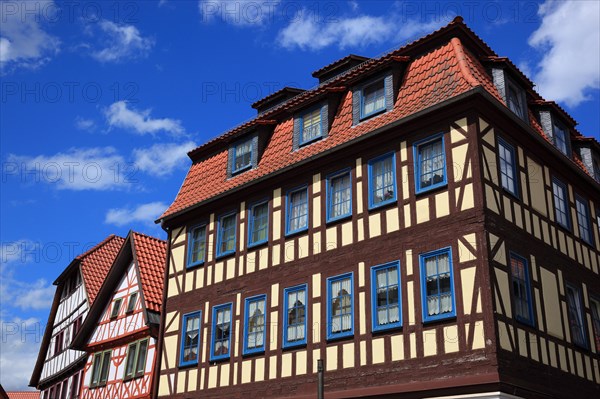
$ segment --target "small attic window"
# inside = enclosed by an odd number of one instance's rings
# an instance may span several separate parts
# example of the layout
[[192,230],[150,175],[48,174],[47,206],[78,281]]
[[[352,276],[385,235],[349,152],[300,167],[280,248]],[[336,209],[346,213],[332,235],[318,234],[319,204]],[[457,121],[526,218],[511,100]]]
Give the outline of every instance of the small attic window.
[[524,104],[522,98],[522,92],[516,85],[511,82],[508,82],[507,89],[507,101],[509,109],[522,119],[525,119],[525,109]]
[[600,183],[600,163],[599,163],[597,158],[594,158],[593,161],[593,175],[595,180]]
[[393,109],[394,102],[393,75],[390,73],[386,75],[364,83],[364,84],[353,89],[353,124],[356,125],[364,120],[371,118],[382,113]]
[[553,138],[554,144],[563,154],[568,155],[568,133],[565,127],[559,123],[555,122],[553,126],[554,133]]
[[256,167],[258,156],[258,137],[256,134],[242,139],[230,146],[228,153],[228,178],[252,168]]
[[296,150],[301,147],[328,136],[328,119],[329,105],[327,101],[324,102],[300,112],[294,119],[293,149]]

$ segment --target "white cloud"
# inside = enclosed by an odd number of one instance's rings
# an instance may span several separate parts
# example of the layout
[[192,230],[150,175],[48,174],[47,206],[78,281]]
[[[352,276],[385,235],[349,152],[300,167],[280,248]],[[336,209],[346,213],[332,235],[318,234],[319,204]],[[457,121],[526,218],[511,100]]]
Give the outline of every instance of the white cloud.
[[78,116],[75,119],[75,127],[80,130],[88,131],[92,131],[96,129],[96,124],[94,120],[85,118]]
[[7,391],[14,390],[27,390],[30,376],[36,361],[42,338],[45,325],[41,323],[39,319],[33,318],[23,319],[16,317],[9,319],[0,319],[0,340],[2,347],[0,354],[0,366],[2,381],[2,385]]
[[167,209],[168,205],[162,202],[153,202],[145,204],[141,204],[133,208],[115,208],[108,210],[105,219],[105,223],[120,226],[130,225],[135,222],[139,222],[152,225],[155,220]]
[[21,178],[23,184],[36,184],[43,183],[52,184],[57,188],[77,191],[84,190],[97,190],[126,189],[136,182],[133,177],[126,172],[131,171],[131,165],[125,162],[124,158],[112,147],[99,147],[95,148],[72,148],[65,152],[51,155],[26,156],[10,154],[7,158],[7,162],[22,172],[17,178]]
[[[314,16],[312,12],[304,9],[297,13],[296,17],[291,20],[290,24],[279,32],[278,39],[280,45],[290,50],[296,48],[315,51],[331,46],[336,46],[342,50],[351,47],[365,47],[391,41],[400,42],[438,27],[440,21],[419,22],[405,19],[393,13],[382,16],[362,15],[355,15],[347,17],[341,17],[325,21]],[[398,20],[403,20],[402,25],[398,25]]]
[[185,132],[179,120],[167,118],[157,119],[150,118],[151,109],[142,110],[140,111],[130,108],[125,101],[119,101],[112,104],[105,110],[105,114],[109,127],[118,127],[126,129],[130,129],[140,134],[153,134],[161,131],[165,131],[175,135],[183,134]]
[[189,166],[189,159],[186,153],[196,147],[195,143],[190,141],[180,144],[174,143],[160,144],[156,144],[148,148],[133,149],[134,164],[139,170],[153,176],[164,176],[170,174],[175,170]]
[[56,287],[43,279],[32,282],[24,281],[13,278],[9,275],[3,275],[0,285],[0,295],[4,303],[10,304],[11,307],[23,310],[40,310],[49,309],[52,303]]
[[198,5],[202,22],[211,22],[217,19],[229,24],[242,27],[262,25],[268,21],[273,21],[277,7],[280,5],[280,1],[268,0],[264,1],[250,0],[199,0]]
[[107,20],[102,20],[97,24],[104,35],[101,39],[103,48],[91,52],[92,57],[101,62],[112,62],[116,63],[134,59],[144,58],[148,56],[154,45],[154,39],[141,36],[139,31],[134,25],[119,25]]
[[534,78],[542,95],[548,99],[563,102],[573,107],[588,99],[590,90],[599,90],[600,83],[600,1],[567,1],[561,2],[547,1],[539,7],[538,13],[542,20],[541,26],[529,37],[529,44],[544,54],[537,67],[537,71]]
[[55,13],[58,8],[51,0],[43,1],[0,1],[0,72],[5,73],[19,67],[28,68],[36,68],[47,62],[59,51],[60,41],[55,37],[47,33],[42,27],[42,23],[55,19]]

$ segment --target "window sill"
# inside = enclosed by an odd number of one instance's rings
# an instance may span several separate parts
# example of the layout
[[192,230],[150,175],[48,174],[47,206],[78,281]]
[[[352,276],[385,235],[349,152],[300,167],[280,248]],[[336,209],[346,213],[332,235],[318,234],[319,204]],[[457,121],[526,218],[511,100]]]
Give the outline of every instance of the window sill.
[[352,213],[348,213],[350,214],[343,215],[333,218],[327,218],[326,220],[326,224],[334,224],[334,223],[342,221],[346,219],[350,219],[352,217]]
[[308,145],[320,140],[323,139],[323,135],[321,135],[314,138],[308,140],[304,142],[298,142],[298,149],[308,146]]
[[240,168],[236,170],[232,170],[231,173],[231,175],[232,177],[240,174],[245,171],[253,169],[251,164]]
[[253,350],[249,351],[245,350],[241,353],[244,358],[248,358],[256,356],[264,355],[265,353],[265,349],[263,348],[261,349]]
[[303,340],[303,341],[291,343],[285,343],[282,345],[282,349],[287,351],[288,350],[292,350],[305,348],[307,344],[306,340]]
[[521,201],[521,199],[518,193],[519,192],[514,193],[512,192],[508,189],[502,186],[502,190],[509,195],[515,199],[519,201]]
[[450,313],[436,316],[424,317],[423,322],[423,324],[433,324],[439,322],[447,322],[445,321],[456,319],[456,314],[457,313],[454,312]]
[[179,363],[178,368],[181,369],[185,369],[194,367],[198,365],[198,360],[194,361],[190,361],[183,363]]
[[386,112],[388,110],[384,107],[383,109],[372,111],[371,113],[364,115],[361,109],[361,115],[359,121],[359,123],[361,123],[374,117],[382,114]]
[[402,325],[401,323],[395,323],[397,324],[393,324],[382,326],[372,327],[372,333],[374,334],[385,333],[394,330],[401,330],[403,326]]
[[349,331],[351,332],[342,333],[334,335],[328,335],[326,340],[329,342],[345,339],[352,338],[354,337],[354,333],[353,331]]
[[212,357],[210,358],[210,362],[213,363],[220,363],[225,361],[229,361],[230,359],[230,355],[225,355],[227,356],[222,356],[214,358]]
[[186,265],[186,270],[191,270],[197,268],[198,268],[204,265],[206,263],[203,261],[195,263]]
[[230,251],[225,253],[217,254],[215,257],[215,259],[222,259],[230,256],[235,254],[237,252],[235,251]]
[[269,239],[261,241],[252,243],[249,242],[247,245],[247,248],[250,249],[254,249],[258,247],[262,246],[268,243],[269,241],[267,240]]
[[394,197],[383,201],[376,204],[369,203],[369,204],[368,210],[377,210],[383,208],[384,208],[393,204],[397,204],[397,198],[395,195]]
[[415,193],[417,196],[426,194],[437,191],[440,191],[447,188],[448,184],[445,180],[444,182],[440,183],[424,188],[415,190]]
[[298,234],[304,233],[308,231],[308,227],[306,227],[301,229],[292,231],[286,231],[285,233],[285,237],[290,237],[296,235],[300,235]]

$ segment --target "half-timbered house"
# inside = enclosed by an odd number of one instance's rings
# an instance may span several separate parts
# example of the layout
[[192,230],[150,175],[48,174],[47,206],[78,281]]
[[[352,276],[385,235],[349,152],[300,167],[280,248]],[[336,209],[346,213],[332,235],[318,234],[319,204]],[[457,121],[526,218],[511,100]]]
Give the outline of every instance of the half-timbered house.
[[74,258],[53,284],[57,287],[38,356],[29,385],[41,390],[41,399],[74,399],[79,398],[80,385],[83,369],[87,356],[86,352],[69,349],[70,344],[78,332],[88,313],[89,308],[95,301],[98,291],[116,256],[124,240],[122,237],[111,235],[103,241],[84,253]]
[[150,398],[160,311],[162,301],[163,279],[166,256],[166,242],[153,237],[130,231],[99,291],[98,296],[73,343],[73,347],[87,352],[81,387],[81,399],[103,399],[110,398],[128,399]]
[[258,116],[189,152],[192,165],[173,203],[159,219],[168,234],[168,253],[156,383],[157,398],[224,398],[261,397],[316,398],[318,361],[323,360],[325,397],[476,398],[588,398],[600,396],[600,299],[598,210],[600,206],[599,143],[575,130],[575,122],[559,105],[541,98],[531,82],[509,59],[499,56],[458,18],[443,28],[376,59],[350,55],[313,73],[320,83],[312,90],[286,88],[254,104]]

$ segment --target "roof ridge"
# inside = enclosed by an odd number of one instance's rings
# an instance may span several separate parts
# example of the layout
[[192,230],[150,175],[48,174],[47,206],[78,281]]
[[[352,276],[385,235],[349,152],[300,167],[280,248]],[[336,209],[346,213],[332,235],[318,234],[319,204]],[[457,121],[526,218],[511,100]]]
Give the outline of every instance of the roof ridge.
[[100,242],[88,250],[79,255],[76,256],[75,259],[81,260],[102,247],[108,243],[110,241],[115,238],[119,238],[124,240],[125,238],[122,237],[115,234],[110,234],[110,235]]
[[149,235],[144,233],[136,232],[138,231],[131,230],[132,234],[137,235],[155,240],[165,244],[168,242],[166,241],[154,236]]

